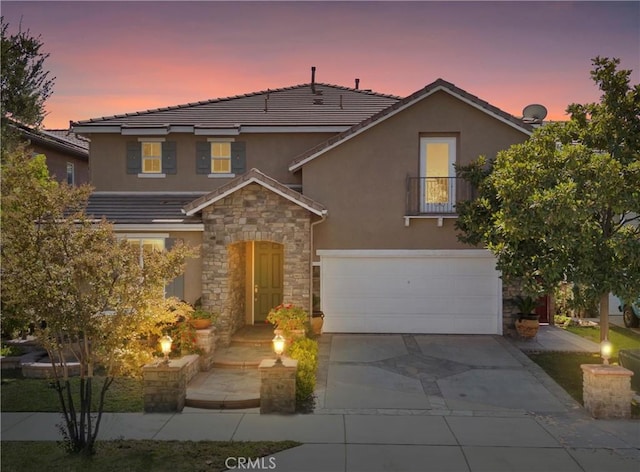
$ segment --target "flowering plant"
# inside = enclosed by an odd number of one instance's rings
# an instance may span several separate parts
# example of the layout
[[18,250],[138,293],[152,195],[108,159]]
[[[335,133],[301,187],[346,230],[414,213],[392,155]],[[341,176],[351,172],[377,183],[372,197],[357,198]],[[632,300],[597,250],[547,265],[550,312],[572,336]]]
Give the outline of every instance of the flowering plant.
[[308,319],[308,315],[306,311],[300,307],[289,303],[283,303],[271,309],[267,316],[266,321],[274,325],[276,329],[280,329],[286,332],[294,330],[305,330],[305,323]]

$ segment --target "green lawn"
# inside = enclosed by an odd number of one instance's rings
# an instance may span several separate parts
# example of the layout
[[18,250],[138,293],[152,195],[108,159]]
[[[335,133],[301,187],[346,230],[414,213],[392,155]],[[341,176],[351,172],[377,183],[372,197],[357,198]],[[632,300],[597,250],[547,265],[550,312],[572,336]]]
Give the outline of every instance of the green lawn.
[[[8,378],[2,377],[2,387],[0,391],[1,406],[2,412],[57,412],[61,411],[57,391],[53,388],[50,380],[43,379]],[[106,393],[104,412],[143,412],[143,386],[141,380],[125,378],[119,378],[114,381]],[[99,391],[104,379],[97,376],[94,380],[94,407],[96,411],[99,398]],[[73,378],[72,383],[72,390],[78,392],[78,378]],[[77,405],[79,405],[79,400],[76,396]]]
[[[79,472],[115,472],[138,471],[171,472],[195,472],[200,471],[215,472],[229,469],[224,465],[227,458],[250,458],[255,461],[260,457],[264,457],[261,468],[253,467],[257,470],[268,470],[272,464],[277,468],[277,458],[267,458],[271,454],[300,445],[294,441],[271,442],[213,442],[209,441],[195,442],[126,440],[128,441],[98,441],[96,455],[88,459],[69,455],[54,442],[2,442],[1,454],[2,472],[31,472],[52,471]],[[227,465],[237,468],[238,461],[231,459]]]
[[[609,328],[608,340],[613,344],[612,362],[617,362],[618,355],[618,351],[622,349],[640,349],[640,335],[626,328],[611,325]],[[571,326],[564,328],[568,331],[600,344],[600,327],[586,327]]]

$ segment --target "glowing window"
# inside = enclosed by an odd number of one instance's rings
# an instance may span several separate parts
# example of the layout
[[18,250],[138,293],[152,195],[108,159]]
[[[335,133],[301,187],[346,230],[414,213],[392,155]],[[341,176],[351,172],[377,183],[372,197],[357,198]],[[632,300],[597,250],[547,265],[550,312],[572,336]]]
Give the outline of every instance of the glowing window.
[[127,243],[135,248],[139,248],[139,256],[140,264],[143,265],[143,256],[145,252],[158,251],[164,251],[165,247],[165,238],[127,238]]
[[231,173],[231,142],[211,142],[211,173]]
[[162,173],[162,142],[142,142],[142,173]]
[[421,138],[421,191],[422,195],[421,202],[421,211],[426,213],[433,212],[454,212],[456,187],[455,169],[454,165],[456,161],[456,138],[450,137]]

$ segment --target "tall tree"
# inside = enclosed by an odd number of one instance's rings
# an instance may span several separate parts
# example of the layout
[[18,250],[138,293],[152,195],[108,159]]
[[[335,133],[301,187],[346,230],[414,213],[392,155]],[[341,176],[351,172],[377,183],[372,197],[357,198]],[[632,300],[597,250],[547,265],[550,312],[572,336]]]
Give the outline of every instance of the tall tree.
[[[183,271],[188,250],[180,244],[168,252],[152,251],[140,253],[140,249],[116,238],[111,226],[105,222],[95,223],[84,213],[90,188],[61,185],[49,178],[43,159],[33,159],[20,147],[16,152],[7,155],[3,164],[1,258],[2,312],[38,324],[37,339],[48,352],[54,371],[54,380],[64,417],[63,427],[70,452],[92,454],[97,438],[106,394],[114,379],[121,375],[141,375],[141,366],[150,360],[158,347],[148,341],[192,308],[175,299],[164,300],[164,285]],[[70,362],[80,364],[79,405],[73,398],[69,370]],[[92,397],[98,397],[99,407],[92,415]],[[101,385],[95,379],[98,372],[105,378]]]
[[484,158],[460,170],[460,174],[478,185],[480,195],[478,199],[460,204],[457,226],[462,232],[459,237],[464,242],[484,245],[496,255],[499,268],[507,280],[520,279],[528,291],[534,293],[547,292],[563,280],[575,283],[600,302],[601,336],[604,340],[608,334],[609,291],[627,300],[634,300],[640,296],[640,230],[638,224],[640,206],[640,85],[629,86],[630,70],[617,70],[619,59],[597,58],[593,59],[594,68],[590,75],[603,93],[599,103],[569,105],[567,110],[571,117],[569,121],[544,125],[535,131],[528,141],[500,152],[487,169]]
[[55,77],[50,77],[50,73],[45,67],[45,62],[49,54],[42,51],[43,44],[40,36],[34,37],[29,30],[23,32],[20,25],[18,32],[14,34],[8,34],[9,24],[5,22],[4,17],[0,17],[1,45],[0,61],[1,65],[0,92],[0,118],[2,126],[2,138],[8,138],[12,137],[7,126],[10,120],[16,121],[29,126],[38,127],[42,124],[45,114],[44,104],[52,93]]

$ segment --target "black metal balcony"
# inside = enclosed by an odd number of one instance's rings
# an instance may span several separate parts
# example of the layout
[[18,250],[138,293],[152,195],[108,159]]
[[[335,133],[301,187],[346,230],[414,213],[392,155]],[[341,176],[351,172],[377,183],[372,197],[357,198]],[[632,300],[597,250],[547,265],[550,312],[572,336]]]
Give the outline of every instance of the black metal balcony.
[[427,215],[456,215],[456,202],[468,200],[475,198],[475,193],[471,184],[467,181],[458,177],[407,177],[406,182],[406,216]]

